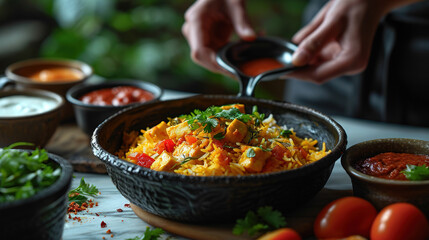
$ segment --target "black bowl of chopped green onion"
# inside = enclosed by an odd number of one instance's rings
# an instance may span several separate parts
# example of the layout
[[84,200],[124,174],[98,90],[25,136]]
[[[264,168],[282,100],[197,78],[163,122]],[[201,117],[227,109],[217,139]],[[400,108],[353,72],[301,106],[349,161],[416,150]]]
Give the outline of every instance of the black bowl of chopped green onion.
[[70,187],[73,169],[69,162],[61,157],[47,152],[43,149],[27,150],[13,148],[28,145],[26,143],[16,143],[0,150],[0,231],[2,235],[2,239],[61,239],[65,222],[68,199],[68,192]]

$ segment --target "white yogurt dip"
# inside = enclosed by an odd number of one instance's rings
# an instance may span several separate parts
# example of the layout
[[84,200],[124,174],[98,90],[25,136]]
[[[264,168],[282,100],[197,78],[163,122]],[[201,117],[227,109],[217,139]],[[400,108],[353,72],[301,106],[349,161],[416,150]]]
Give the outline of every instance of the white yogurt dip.
[[54,100],[49,98],[33,96],[19,95],[14,95],[12,96],[0,97],[0,117],[16,117],[32,115],[42,113],[54,109],[58,104],[58,102]]

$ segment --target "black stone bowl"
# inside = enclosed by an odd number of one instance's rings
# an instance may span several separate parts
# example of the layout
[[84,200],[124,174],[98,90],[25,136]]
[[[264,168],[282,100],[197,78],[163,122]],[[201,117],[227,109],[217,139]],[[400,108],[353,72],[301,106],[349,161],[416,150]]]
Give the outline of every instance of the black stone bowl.
[[[112,80],[100,83],[92,84],[79,84],[67,91],[66,98],[73,106],[74,111],[77,124],[85,133],[91,136],[95,128],[108,117],[121,110],[131,106],[143,104],[159,100],[163,92],[160,87],[152,83],[136,80],[129,80],[125,79],[123,80]],[[153,94],[153,99],[143,103],[134,103],[126,105],[116,106],[109,105],[105,106],[87,104],[79,100],[81,96],[92,91],[107,88],[117,87],[118,86],[133,86],[148,91]]]
[[[116,114],[99,125],[92,136],[91,144],[94,155],[103,161],[112,180],[122,195],[132,203],[146,211],[169,219],[187,222],[208,222],[231,221],[243,216],[249,210],[268,205],[282,211],[290,210],[299,207],[312,198],[322,189],[329,177],[335,162],[342,154],[346,146],[346,134],[342,127],[328,116],[309,108],[288,103],[251,98],[243,98],[232,96],[201,95],[193,97],[148,104],[127,109]],[[188,113],[195,109],[204,109],[213,105],[223,105],[233,103],[241,103],[245,104],[247,112],[251,112],[252,106],[256,105],[261,113],[272,114],[280,125],[286,124],[294,129],[299,137],[310,137],[326,143],[326,147],[333,152],[318,161],[294,170],[265,174],[259,174],[244,176],[214,176],[204,177],[188,176],[171,173],[150,170],[120,159],[115,154],[122,144],[122,138],[125,132],[143,129],[154,126],[168,117],[173,117]]]
[[[12,202],[0,203],[0,227],[1,239],[32,239],[57,240],[62,238],[68,203],[68,193],[71,183],[73,170],[71,164],[65,159],[53,154],[48,153],[49,159],[53,165],[59,166],[62,170],[61,174],[55,183],[32,196],[26,199],[17,200]],[[29,151],[27,150],[19,150],[22,151]]]

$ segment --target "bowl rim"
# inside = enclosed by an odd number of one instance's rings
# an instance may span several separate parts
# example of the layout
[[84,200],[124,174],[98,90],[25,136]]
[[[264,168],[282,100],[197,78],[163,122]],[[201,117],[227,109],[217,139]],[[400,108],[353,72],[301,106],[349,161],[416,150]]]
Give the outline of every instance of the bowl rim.
[[[65,85],[83,82],[84,81],[93,75],[93,68],[88,64],[82,61],[72,59],[60,58],[32,58],[34,59],[29,59],[13,63],[6,68],[5,74],[7,78],[13,81],[20,83],[28,84],[45,85]],[[44,82],[34,81],[29,78],[16,74],[15,70],[29,66],[48,65],[46,64],[62,66],[66,66],[78,69],[85,75],[82,79],[69,81],[60,81]]]
[[[413,181],[402,180],[386,179],[365,174],[352,167],[352,163],[353,159],[350,159],[350,152],[358,151],[365,146],[370,145],[378,145],[382,146],[383,144],[395,142],[400,142],[410,146],[416,144],[427,144],[429,147],[429,141],[422,140],[418,139],[402,138],[382,138],[378,139],[374,139],[361,142],[354,145],[348,148],[344,153],[341,158],[341,163],[343,168],[352,180],[355,179],[366,182],[376,184],[385,184],[397,186],[418,186],[429,185],[429,180],[425,180]],[[380,150],[379,153],[388,152]]]
[[[67,160],[62,157],[58,155],[47,152],[49,157],[49,160],[53,161],[57,163],[61,169],[61,173],[57,181],[48,187],[41,190],[29,198],[21,199],[9,202],[0,203],[0,211],[9,211],[22,206],[37,204],[41,202],[45,199],[58,194],[66,187],[68,192],[71,185],[73,170],[72,166]],[[29,149],[12,149],[15,150],[29,152],[34,151]]]
[[[162,88],[156,84],[142,80],[132,79],[121,79],[123,80],[115,79],[107,80],[103,82],[99,83],[84,83],[78,84],[69,89],[66,93],[66,99],[74,105],[82,107],[102,109],[121,109],[127,107],[144,104],[156,101],[160,99],[164,92]],[[153,94],[153,98],[145,102],[139,102],[116,106],[110,105],[102,105],[88,104],[81,101],[77,98],[80,96],[91,91],[105,88],[109,88],[117,86],[134,86],[144,90],[148,91]]]
[[[19,95],[32,96],[46,98],[53,99],[56,103],[55,107],[47,111],[21,116],[2,116],[1,115],[0,120],[10,120],[15,119],[19,120],[36,117],[48,114],[55,112],[60,111],[65,104],[65,100],[58,94],[54,92],[49,91],[40,89],[10,89],[6,90],[2,90],[0,94],[0,98],[10,96]],[[2,94],[4,93],[5,95]]]
[[[296,169],[275,172],[233,176],[189,176],[180,174],[161,171],[157,171],[145,168],[122,159],[106,151],[98,142],[98,136],[101,130],[108,122],[122,114],[131,111],[137,111],[140,106],[135,106],[124,109],[111,116],[105,120],[96,128],[91,137],[91,145],[93,154],[103,162],[112,166],[121,168],[125,172],[130,172],[134,175],[144,176],[150,173],[153,177],[166,180],[185,183],[206,183],[221,184],[234,182],[235,183],[247,183],[251,182],[258,184],[255,180],[263,180],[284,179],[296,177],[303,173],[311,173],[319,169],[331,166],[338,160],[345,150],[347,143],[347,136],[345,131],[342,126],[329,116],[308,107],[286,102],[263,99],[259,99],[248,97],[240,97],[228,95],[211,95],[201,94],[179,99],[182,101],[194,101],[217,98],[228,99],[234,99],[238,102],[242,100],[250,99],[259,103],[289,106],[288,108],[300,112],[311,113],[318,118],[330,124],[335,129],[338,136],[338,141],[332,149],[330,154],[319,160]],[[150,104],[164,104],[179,100],[177,99],[155,102]]]

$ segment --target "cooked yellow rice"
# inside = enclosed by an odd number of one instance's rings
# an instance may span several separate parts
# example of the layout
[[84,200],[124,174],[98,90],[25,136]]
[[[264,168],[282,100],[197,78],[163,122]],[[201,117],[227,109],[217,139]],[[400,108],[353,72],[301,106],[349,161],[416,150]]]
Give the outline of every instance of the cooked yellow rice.
[[[318,141],[314,139],[297,137],[293,129],[278,125],[272,115],[267,117],[254,111],[250,114],[244,114],[244,104],[235,104],[211,108],[218,112],[223,112],[218,115],[210,115],[207,119],[212,120],[210,127],[195,115],[213,113],[208,110],[197,112],[192,115],[178,117],[171,119],[167,122],[162,122],[156,126],[145,130],[141,130],[141,134],[133,132],[126,135],[122,149],[118,154],[120,158],[143,166],[146,160],[151,159],[145,166],[158,171],[174,172],[180,174],[198,176],[243,175],[280,171],[294,169],[318,160],[330,153],[323,142],[321,150],[317,147]],[[227,115],[238,109],[244,118]],[[146,154],[143,163],[139,159],[145,154]]]

